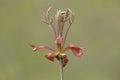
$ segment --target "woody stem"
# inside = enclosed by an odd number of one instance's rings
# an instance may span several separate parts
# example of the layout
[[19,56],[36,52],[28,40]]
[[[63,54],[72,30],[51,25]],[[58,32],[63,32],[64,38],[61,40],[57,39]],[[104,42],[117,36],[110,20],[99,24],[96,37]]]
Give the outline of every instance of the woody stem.
[[60,80],[63,80],[63,68],[62,63],[63,65],[62,58],[59,59],[60,67]]

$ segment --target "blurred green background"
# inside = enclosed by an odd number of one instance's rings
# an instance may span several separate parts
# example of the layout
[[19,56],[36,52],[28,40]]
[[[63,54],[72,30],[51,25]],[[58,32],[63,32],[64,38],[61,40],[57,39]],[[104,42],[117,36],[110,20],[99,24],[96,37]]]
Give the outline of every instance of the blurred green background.
[[40,17],[43,12],[46,11],[49,6],[53,6],[52,12],[51,12],[53,16],[55,14],[57,9],[61,9],[70,8],[75,14],[75,21],[72,26],[68,36],[67,43],[68,44],[72,43],[78,45],[80,45],[86,47],[86,49],[83,56],[80,58],[75,57],[71,52],[68,52],[69,61],[68,65],[64,68],[64,74],[65,80],[120,80],[120,1],[118,0],[0,0],[0,80],[59,80],[59,65],[57,60],[53,63],[49,61],[44,58],[44,53],[48,52],[50,52],[45,50],[38,52],[33,53],[32,49],[30,48],[28,44],[31,43],[37,45],[49,45],[53,47],[55,47],[54,43],[49,30],[48,26],[40,21]]

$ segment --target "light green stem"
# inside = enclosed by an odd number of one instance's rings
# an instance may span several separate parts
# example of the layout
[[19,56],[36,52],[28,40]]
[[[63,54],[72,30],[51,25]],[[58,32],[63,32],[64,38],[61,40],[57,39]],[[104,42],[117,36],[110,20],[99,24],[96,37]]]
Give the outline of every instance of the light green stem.
[[62,63],[63,65],[62,58],[59,59],[60,67],[60,80],[63,80],[63,68]]

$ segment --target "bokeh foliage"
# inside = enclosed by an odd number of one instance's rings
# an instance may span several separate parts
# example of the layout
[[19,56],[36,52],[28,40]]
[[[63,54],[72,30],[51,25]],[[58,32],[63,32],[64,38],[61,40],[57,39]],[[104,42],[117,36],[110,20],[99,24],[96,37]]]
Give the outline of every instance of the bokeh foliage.
[[56,10],[59,9],[64,9],[69,7],[74,13],[75,11],[75,21],[72,26],[67,40],[68,40],[67,44],[72,43],[78,45],[80,45],[86,47],[86,49],[84,55],[80,58],[76,58],[72,53],[68,53],[69,60],[70,60],[67,66],[64,70],[64,72],[65,80],[119,80],[120,78],[120,1],[118,0],[0,0],[0,80],[59,80],[59,66],[57,61],[53,63],[49,61],[44,58],[44,53],[48,52],[47,51],[35,52],[34,54],[28,44],[31,43],[38,45],[42,45],[47,44],[52,46],[55,47],[49,30],[47,26],[40,21],[40,17],[43,12],[50,6],[54,7],[53,8],[51,13],[54,15]]

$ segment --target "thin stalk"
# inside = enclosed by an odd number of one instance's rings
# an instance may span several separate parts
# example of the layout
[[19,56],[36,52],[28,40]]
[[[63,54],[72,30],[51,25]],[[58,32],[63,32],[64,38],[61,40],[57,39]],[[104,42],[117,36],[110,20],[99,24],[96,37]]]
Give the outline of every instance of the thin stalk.
[[59,34],[62,38],[63,32],[64,22],[60,22],[59,24],[58,22],[58,36]]
[[62,48],[64,48],[65,43],[68,33],[70,29],[71,24],[69,24],[69,25],[64,37],[64,42]]
[[56,31],[53,24],[49,24],[49,26],[51,30],[52,34],[54,38],[54,41],[56,39],[57,35],[56,36]]
[[62,63],[63,65],[62,58],[59,59],[60,67],[60,80],[63,80],[63,68]]
[[61,28],[60,33],[62,37],[63,35],[63,34],[64,22],[61,23]]
[[60,23],[58,22],[57,34],[57,36],[60,35]]

